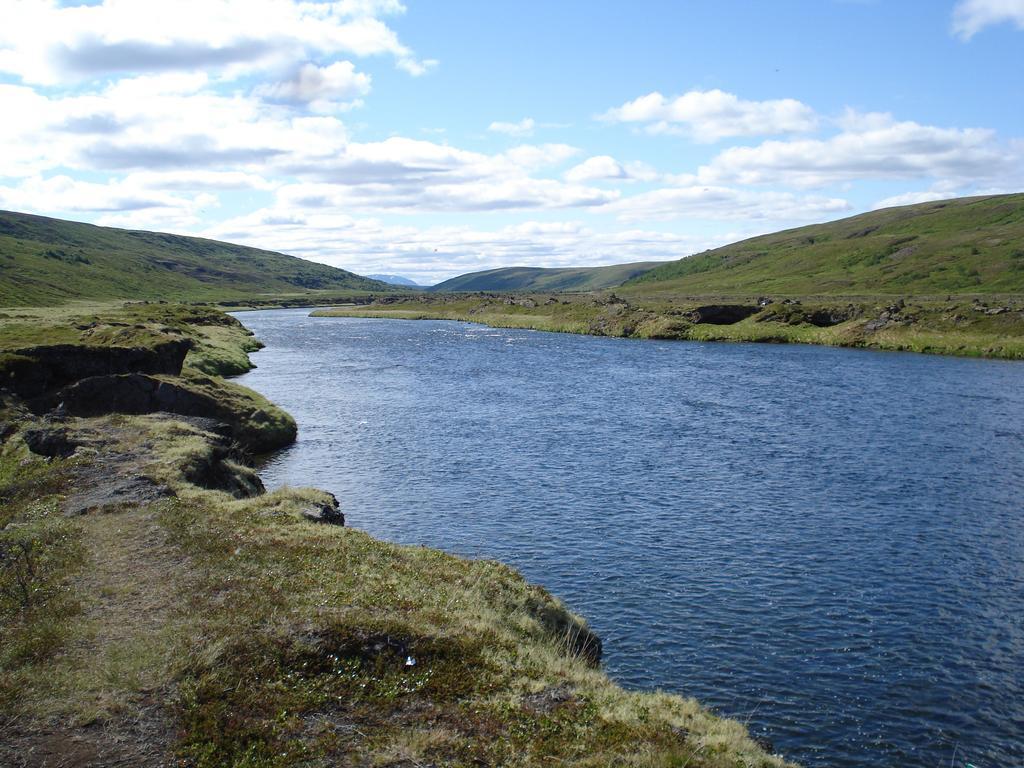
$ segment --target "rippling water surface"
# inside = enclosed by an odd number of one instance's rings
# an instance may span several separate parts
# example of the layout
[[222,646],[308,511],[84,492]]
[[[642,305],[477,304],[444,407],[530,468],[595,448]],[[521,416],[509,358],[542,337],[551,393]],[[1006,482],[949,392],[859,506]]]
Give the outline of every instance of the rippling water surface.
[[629,341],[489,328],[451,322],[308,318],[308,310],[278,310],[238,315],[268,346],[253,358],[260,367],[239,380],[291,411],[301,427],[298,443],[269,459],[263,474],[268,486],[304,484],[332,490],[341,500],[350,524],[384,538],[508,561],[582,613],[606,640],[606,667],[626,686],[680,691],[745,722],[789,757],[810,766],[1024,766],[1024,364],[807,347]]

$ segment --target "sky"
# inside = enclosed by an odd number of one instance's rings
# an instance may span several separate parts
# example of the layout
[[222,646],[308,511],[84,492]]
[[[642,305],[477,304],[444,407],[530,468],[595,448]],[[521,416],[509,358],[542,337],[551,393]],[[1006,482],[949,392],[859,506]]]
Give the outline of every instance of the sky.
[[902,204],[959,196],[1024,191],[1024,0],[407,0],[102,0],[91,2],[0,0],[0,208],[121,227],[191,234],[273,249],[358,272],[399,274],[427,285],[469,271],[516,265],[558,267],[675,259],[753,235]]

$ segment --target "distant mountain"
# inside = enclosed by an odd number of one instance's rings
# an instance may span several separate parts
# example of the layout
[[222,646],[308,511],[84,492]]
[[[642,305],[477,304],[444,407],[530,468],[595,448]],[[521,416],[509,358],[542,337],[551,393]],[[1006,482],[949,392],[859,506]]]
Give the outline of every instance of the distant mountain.
[[0,306],[50,305],[74,299],[231,300],[272,296],[301,296],[308,293],[387,291],[395,290],[386,284],[342,270],[284,254],[195,237],[111,228],[21,213],[0,211]]
[[953,199],[884,209],[828,223],[807,226],[749,239],[665,264],[632,280],[623,289],[633,294],[738,295],[777,294],[800,295],[867,295],[876,294],[1019,293],[1024,291],[1024,193]]
[[420,287],[418,283],[408,278],[399,275],[381,274],[372,274],[367,276],[368,278],[392,285],[415,287]]
[[440,292],[511,291],[590,291],[615,287],[660,265],[665,262],[640,262],[599,267],[559,268],[511,267],[464,274],[435,285],[430,290]]

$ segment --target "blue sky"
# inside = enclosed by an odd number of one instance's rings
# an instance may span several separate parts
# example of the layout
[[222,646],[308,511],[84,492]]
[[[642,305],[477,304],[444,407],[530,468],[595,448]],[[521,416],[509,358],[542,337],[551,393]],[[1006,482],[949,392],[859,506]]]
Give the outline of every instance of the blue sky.
[[203,0],[111,0],[83,3],[0,0],[0,207],[119,226],[198,234],[276,249],[365,273],[394,272],[428,283],[468,271],[508,265],[562,266],[676,258],[743,237],[902,203],[1024,188],[1024,0],[848,0],[557,2]]

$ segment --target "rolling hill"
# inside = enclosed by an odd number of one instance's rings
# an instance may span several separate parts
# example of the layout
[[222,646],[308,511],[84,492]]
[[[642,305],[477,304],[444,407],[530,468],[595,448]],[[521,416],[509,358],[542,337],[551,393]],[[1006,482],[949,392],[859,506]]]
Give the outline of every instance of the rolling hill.
[[393,287],[342,270],[284,254],[195,237],[103,227],[21,213],[0,211],[0,306],[50,305],[77,299],[109,300],[118,299],[209,300],[247,299],[258,296],[357,291],[391,291]]
[[954,199],[880,210],[824,224],[813,225],[760,236],[664,264],[632,279],[623,288],[632,294],[675,293],[690,295],[872,295],[877,294],[1024,293],[1024,193],[1003,195]]
[[433,286],[430,290],[441,292],[513,291],[589,291],[615,287],[632,278],[642,275],[664,262],[639,262],[599,267],[571,268],[549,268],[515,267],[495,269],[461,275]]

